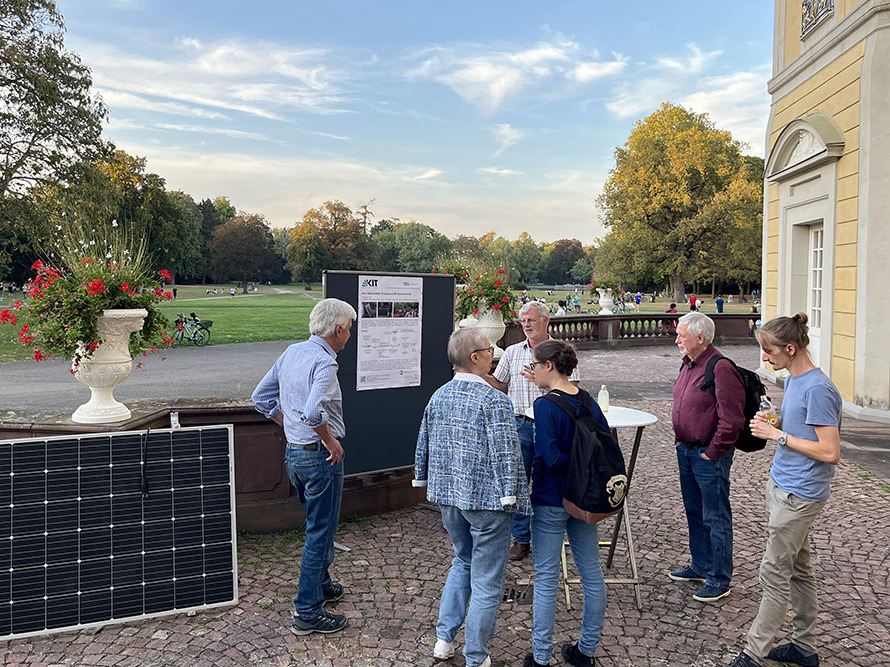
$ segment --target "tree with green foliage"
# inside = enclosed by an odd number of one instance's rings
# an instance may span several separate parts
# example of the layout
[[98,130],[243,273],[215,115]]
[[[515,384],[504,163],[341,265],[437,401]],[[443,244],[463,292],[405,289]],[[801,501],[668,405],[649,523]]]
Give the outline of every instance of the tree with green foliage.
[[281,261],[274,249],[274,240],[268,224],[262,215],[242,213],[234,217],[216,229],[210,244],[212,270],[216,280],[237,280],[242,287],[242,293],[246,294],[249,282],[266,280],[279,273]]
[[212,203],[217,212],[217,216],[221,224],[224,223],[236,216],[237,212],[235,207],[227,197],[223,196],[218,196],[213,199]]
[[64,48],[64,21],[52,0],[0,0],[0,144],[0,198],[10,195],[21,196],[36,184],[54,183],[76,164],[97,158],[104,150],[101,134],[106,112],[105,106],[98,97],[91,94],[92,81],[90,72],[77,55]]
[[287,261],[287,267],[291,274],[294,281],[305,283],[306,289],[310,289],[313,282],[320,282],[327,263],[327,253],[322,238],[321,232],[313,219],[305,220],[290,232],[286,251]]
[[339,201],[327,201],[322,206],[310,210],[303,216],[303,222],[312,222],[319,232],[325,251],[325,269],[356,270],[369,269],[371,265],[373,250],[369,236],[365,234],[362,220],[354,214],[346,205]]
[[544,280],[552,284],[560,284],[572,282],[571,270],[578,260],[584,256],[584,251],[580,242],[576,239],[561,239],[549,245],[549,251],[546,265],[544,269]]
[[[626,143],[615,150],[615,165],[598,201],[605,225],[610,231],[597,262],[597,269],[628,276],[616,266],[600,266],[605,260],[622,261],[640,275],[670,279],[675,300],[683,299],[687,280],[700,270],[702,251],[726,251],[726,220],[720,213],[739,204],[737,198],[751,190],[741,185],[753,177],[741,156],[739,143],[727,132],[716,129],[706,114],[696,114],[679,106],[666,103],[651,115],[636,123]],[[759,264],[759,255],[749,258],[752,263]]]
[[527,232],[522,232],[516,241],[511,244],[510,262],[514,268],[515,273],[513,277],[527,284],[538,280],[541,269],[541,248]]

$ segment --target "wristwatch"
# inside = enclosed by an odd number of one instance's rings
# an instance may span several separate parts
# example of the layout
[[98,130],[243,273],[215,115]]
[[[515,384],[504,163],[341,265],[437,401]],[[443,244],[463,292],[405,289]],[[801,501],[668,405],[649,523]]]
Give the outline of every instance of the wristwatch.
[[777,439],[777,444],[780,446],[786,446],[787,444],[787,440],[788,436],[787,434],[783,432]]

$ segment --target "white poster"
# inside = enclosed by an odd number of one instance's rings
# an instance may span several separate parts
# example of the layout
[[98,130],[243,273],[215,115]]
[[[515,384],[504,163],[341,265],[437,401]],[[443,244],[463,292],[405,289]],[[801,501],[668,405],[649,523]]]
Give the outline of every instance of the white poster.
[[359,276],[359,287],[358,298],[357,391],[414,386],[419,386],[421,381],[421,348],[423,279],[419,277],[381,276]]

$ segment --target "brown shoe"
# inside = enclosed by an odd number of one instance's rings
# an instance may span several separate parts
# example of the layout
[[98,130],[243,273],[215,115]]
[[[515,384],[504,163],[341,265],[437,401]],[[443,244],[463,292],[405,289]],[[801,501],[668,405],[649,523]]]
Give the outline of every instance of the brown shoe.
[[528,554],[530,550],[530,547],[528,543],[514,543],[509,551],[509,560],[518,561],[524,559]]

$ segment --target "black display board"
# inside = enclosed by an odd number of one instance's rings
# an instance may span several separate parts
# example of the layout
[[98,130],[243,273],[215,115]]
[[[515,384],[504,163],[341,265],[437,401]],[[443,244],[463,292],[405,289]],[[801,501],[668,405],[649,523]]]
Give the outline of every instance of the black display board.
[[0,441],[0,640],[237,603],[232,425]]
[[357,369],[357,325],[353,330],[353,336],[337,358],[339,369],[338,375],[343,397],[344,418],[347,434],[346,443],[345,474],[355,474],[413,466],[418,430],[424,410],[432,394],[452,378],[452,369],[447,357],[447,341],[454,328],[455,277],[448,274],[425,274],[325,271],[324,276],[324,293],[326,298],[338,298],[358,308],[359,276],[381,276],[422,277],[423,283],[421,361],[421,382],[419,386],[377,390],[356,391]]

